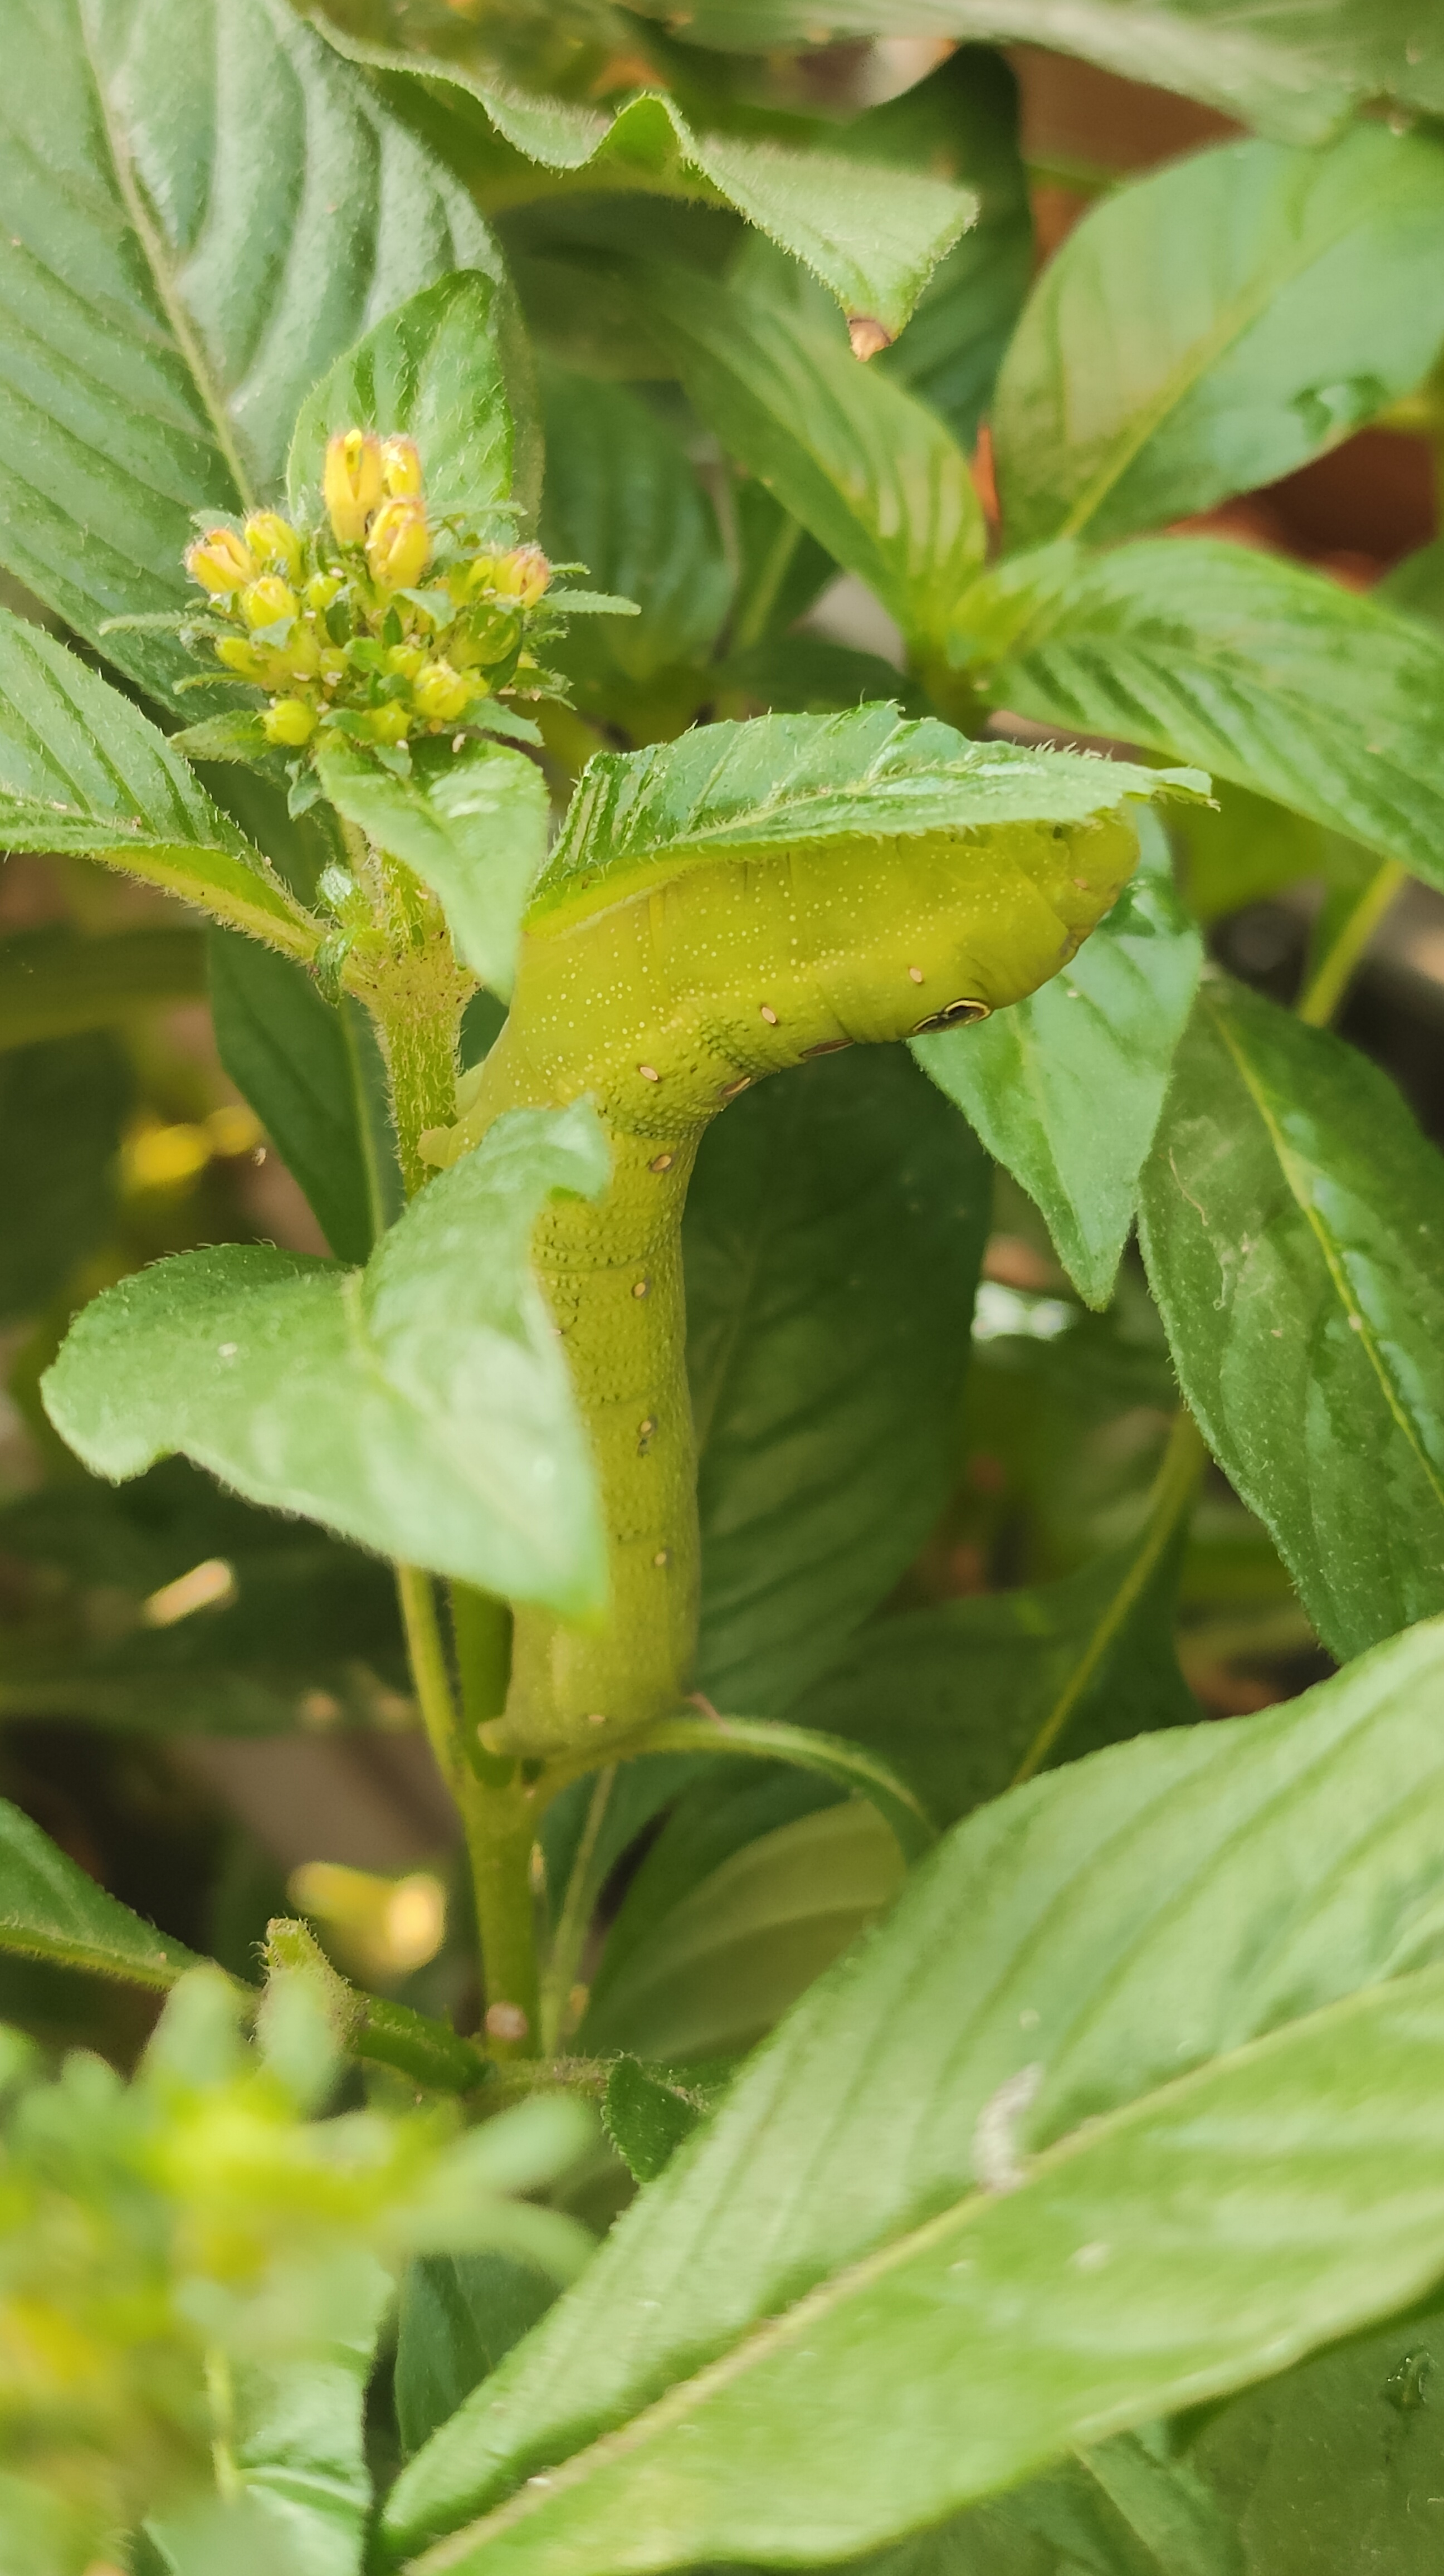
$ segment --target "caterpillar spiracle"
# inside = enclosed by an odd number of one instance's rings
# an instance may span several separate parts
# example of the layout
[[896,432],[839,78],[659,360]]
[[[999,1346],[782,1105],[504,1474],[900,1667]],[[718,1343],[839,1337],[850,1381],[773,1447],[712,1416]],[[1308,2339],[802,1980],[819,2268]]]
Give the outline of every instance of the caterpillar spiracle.
[[[541,1611],[518,1612],[508,1708],[485,1737],[498,1752],[541,1757],[670,1712],[686,1691],[697,1626],[698,1564],[694,1442],[686,1375],[680,1227],[689,1177],[706,1124],[747,1086],[834,1049],[956,1025],[1017,1002],[1058,971],[1115,901],[1138,858],[1130,806],[1160,790],[1207,792],[1198,773],[1150,772],[1094,758],[970,742],[940,723],[902,724],[893,708],[869,707],[832,721],[776,717],[705,729],[652,751],[594,759],[526,916],[511,1011],[458,1125],[424,1140],[430,1159],[447,1164],[474,1145],[503,1110],[593,1098],[609,1136],[614,1176],[602,1202],[554,1201],[536,1226],[533,1260],[566,1349],[599,1470],[608,1539],[611,1611],[601,1628],[570,1626]],[[847,789],[795,793],[801,747],[816,753],[820,729],[861,760]]]

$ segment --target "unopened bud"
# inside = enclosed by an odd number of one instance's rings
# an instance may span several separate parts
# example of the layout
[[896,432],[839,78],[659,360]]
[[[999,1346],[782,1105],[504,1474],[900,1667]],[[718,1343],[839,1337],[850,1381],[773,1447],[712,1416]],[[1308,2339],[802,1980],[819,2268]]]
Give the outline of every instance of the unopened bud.
[[398,743],[406,738],[412,720],[407,710],[398,702],[392,701],[368,712],[365,718],[367,730],[373,740],[387,744]]
[[294,619],[298,612],[298,604],[295,595],[286,582],[276,575],[265,575],[251,584],[242,594],[240,602],[241,611],[247,625],[253,629],[272,626],[286,619]]
[[425,666],[427,658],[424,648],[416,644],[401,644],[390,649],[386,656],[387,668],[392,673],[413,681]]
[[253,684],[264,685],[272,667],[271,657],[262,653],[255,645],[239,637],[220,638],[215,645],[217,659],[240,678]]
[[296,529],[276,511],[264,511],[253,514],[245,523],[246,540],[258,564],[273,567],[293,578],[299,573],[303,560],[302,542]]
[[430,561],[431,545],[424,504],[415,498],[388,499],[377,511],[366,542],[367,564],[378,587],[394,590],[410,587],[420,579]]
[[191,578],[217,597],[232,594],[254,580],[257,566],[245,543],[232,529],[217,527],[210,530],[187,550],[184,563]]
[[422,495],[423,477],[420,455],[414,441],[409,436],[395,435],[382,441],[383,470],[386,493],[392,497],[414,497]]
[[343,577],[335,572],[323,572],[315,575],[307,582],[304,595],[307,606],[316,613],[323,614],[333,603],[344,587]]
[[496,561],[491,575],[491,587],[503,596],[516,599],[522,607],[532,607],[543,596],[553,578],[550,563],[540,547],[528,545],[513,550]]
[[267,740],[274,745],[299,748],[308,742],[318,723],[317,711],[303,700],[296,698],[280,698],[268,709],[263,718],[263,727]]
[[427,722],[443,724],[453,722],[462,715],[476,692],[474,684],[463,677],[443,658],[429,663],[413,681],[413,702],[418,715]]
[[323,473],[323,496],[333,530],[341,545],[361,544],[369,515],[380,505],[384,496],[384,468],[381,442],[371,433],[354,428],[334,434],[328,442]]
[[278,659],[291,677],[311,679],[318,675],[322,666],[321,648],[313,630],[303,623],[295,629],[288,644],[279,653]]

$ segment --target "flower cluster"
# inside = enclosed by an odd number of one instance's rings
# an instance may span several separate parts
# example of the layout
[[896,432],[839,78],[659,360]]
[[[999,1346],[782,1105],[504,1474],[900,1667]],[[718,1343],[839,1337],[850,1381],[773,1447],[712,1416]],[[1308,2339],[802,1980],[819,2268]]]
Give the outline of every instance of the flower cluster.
[[267,743],[298,752],[334,733],[384,750],[484,719],[485,702],[514,685],[538,692],[547,682],[526,649],[528,626],[552,580],[552,567],[537,546],[489,546],[473,523],[428,513],[420,456],[413,441],[352,428],[329,439],[322,484],[327,519],[308,534],[273,510],[256,511],[240,526],[209,527],[186,552],[187,571],[208,595],[213,621],[204,626],[224,670],[268,695],[262,723]]

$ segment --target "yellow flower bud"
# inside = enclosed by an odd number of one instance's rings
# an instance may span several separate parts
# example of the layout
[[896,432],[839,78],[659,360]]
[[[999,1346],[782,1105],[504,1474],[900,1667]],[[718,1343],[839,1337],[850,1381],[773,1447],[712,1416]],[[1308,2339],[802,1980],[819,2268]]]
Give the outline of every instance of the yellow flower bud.
[[417,714],[428,723],[451,723],[461,716],[476,692],[474,683],[462,677],[446,660],[438,658],[427,665],[414,679],[412,695]]
[[300,572],[303,559],[303,547],[298,532],[279,514],[273,511],[254,513],[245,523],[245,538],[258,565],[274,567],[293,578]]
[[319,719],[316,710],[299,698],[280,698],[268,709],[263,718],[263,727],[267,740],[275,745],[299,748],[307,742],[315,730]]
[[491,573],[491,587],[503,596],[516,599],[521,606],[529,608],[538,602],[549,586],[552,576],[550,563],[540,548],[533,544],[514,549],[496,561]]
[[375,741],[389,744],[404,741],[410,728],[411,718],[407,710],[395,701],[369,711],[365,718],[367,730]]
[[423,476],[420,455],[414,441],[409,436],[393,435],[382,441],[383,469],[386,493],[392,497],[419,497],[423,490]]
[[390,649],[386,656],[388,671],[412,680],[425,666],[427,658],[424,648],[415,644],[401,644]]
[[246,545],[234,531],[225,527],[216,527],[208,531],[186,551],[185,564],[190,577],[217,597],[233,594],[255,579],[257,566]]
[[271,667],[271,658],[248,641],[238,637],[224,637],[216,641],[215,650],[218,659],[241,678],[253,684],[264,685]]
[[373,578],[380,587],[392,590],[409,587],[419,581],[430,560],[431,547],[424,504],[413,497],[387,500],[376,513],[366,543],[367,562]]
[[335,647],[323,647],[319,654],[319,672],[323,683],[333,685],[341,679],[348,666],[345,651]]
[[321,668],[321,649],[314,630],[302,623],[294,632],[289,643],[278,655],[279,662],[292,677],[309,679],[317,676]]
[[342,545],[357,545],[364,539],[368,515],[380,505],[384,495],[384,468],[381,442],[371,433],[355,428],[334,434],[328,442],[323,473],[323,496],[334,533]]
[[267,627],[298,614],[298,603],[294,593],[287,584],[276,575],[266,575],[255,581],[242,593],[240,604],[242,614],[249,628]]

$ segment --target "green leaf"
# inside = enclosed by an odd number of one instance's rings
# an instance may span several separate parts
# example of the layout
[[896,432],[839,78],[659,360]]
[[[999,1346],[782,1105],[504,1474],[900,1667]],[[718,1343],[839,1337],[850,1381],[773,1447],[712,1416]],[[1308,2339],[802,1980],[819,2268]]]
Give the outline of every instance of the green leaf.
[[[1193,762],[1384,854],[1436,885],[1444,883],[1444,746],[1436,714],[1444,694],[1444,642],[1415,621],[1306,569],[1255,550],[1205,539],[1136,541],[1092,561],[1061,547],[1008,564],[978,593],[1018,625],[1000,648],[987,684],[998,701],[1052,725],[1111,736]],[[966,601],[959,615],[965,625],[976,613]]]
[[[1431,19],[1379,9],[1376,0],[1301,0],[1282,17],[1272,0],[1165,0],[1143,12],[1129,0],[1072,0],[1065,14],[1050,0],[922,0],[908,14],[909,27],[940,36],[995,37],[1063,50],[1126,78],[1183,93],[1289,142],[1319,142],[1342,123],[1352,106],[1390,96],[1436,111],[1444,107],[1444,45]],[[899,18],[882,0],[730,0],[695,0],[686,22],[689,43],[729,50],[789,49],[835,37],[896,33]],[[639,0],[641,15],[670,18],[670,0]]]
[[1444,2267],[1437,2066],[1444,1979],[1436,1858],[1444,1801],[1437,1718],[1444,1626],[1435,1621],[1265,1717],[1150,1735],[1050,1774],[972,1817],[911,1880],[884,1926],[804,1998],[693,2143],[622,2219],[579,2285],[402,2476],[387,2512],[394,2545],[412,2550],[494,2503],[502,2513],[438,2550],[433,2567],[470,2568],[484,2542],[537,2570],[582,2545],[593,2572],[725,2562],[833,2562],[985,2497],[1070,2449],[1248,2380],[1420,2294]]
[[[300,2576],[359,2576],[373,2493],[365,2440],[365,2398],[379,2331],[392,2290],[389,2278],[378,2265],[373,2316],[368,2333],[358,2318],[347,2336],[335,2338],[325,2356],[310,2354],[300,2361],[237,2370],[234,2467],[255,2515],[245,2543],[249,2563],[274,2566],[273,2551],[281,2552],[281,2566]],[[195,2576],[213,2563],[203,2554]]]
[[812,316],[676,267],[640,261],[626,273],[644,310],[664,326],[668,352],[691,400],[732,458],[758,479],[837,561],[865,581],[920,650],[939,649],[954,602],[983,562],[986,528],[965,455],[942,420],[902,386],[853,358],[845,336]]
[[195,1952],[155,1930],[101,1888],[16,1806],[0,1799],[0,1950],[163,1992],[197,1962]]
[[400,778],[361,747],[338,741],[317,753],[317,768],[326,794],[348,820],[360,826],[377,845],[409,866],[441,900],[459,957],[503,997],[511,991],[523,909],[546,857],[550,807],[541,770],[520,751],[487,741],[467,743],[459,754],[444,740],[413,744],[409,774]]
[[491,236],[461,185],[379,107],[368,86],[279,0],[3,1],[8,139],[0,214],[0,558],[36,595],[155,696],[165,699],[193,663],[173,637],[99,633],[108,616],[194,603],[180,563],[196,514],[235,511],[278,487],[296,408],[317,377],[370,324],[424,284],[464,263],[501,276]]
[[541,449],[530,367],[510,289],[495,264],[490,274],[479,265],[439,279],[386,315],[336,361],[309,393],[297,417],[287,469],[290,509],[302,522],[318,518],[325,445],[331,433],[354,426],[411,435],[421,453],[428,501],[437,515],[481,513],[512,500],[524,521],[532,519],[541,491]]
[[497,2253],[425,2256],[407,2266],[398,2303],[394,2398],[403,2451],[409,2454],[419,2449],[542,2316],[557,2296],[557,2281],[511,2255]]
[[115,1215],[114,1165],[135,1088],[126,1058],[111,1036],[97,1029],[89,1034],[16,1047],[0,1057],[0,1321],[35,1314],[67,1284],[79,1261],[105,1238]]
[[1361,857],[1354,845],[1343,843],[1314,823],[1242,788],[1218,783],[1213,806],[1194,805],[1171,817],[1171,835],[1179,849],[1180,873],[1191,909],[1206,925],[1302,879],[1327,875],[1342,852]]
[[57,852],[96,860],[170,892],[295,957],[313,954],[321,933],[140,710],[52,638],[0,608],[0,840],[9,851]]
[[875,1620],[862,1629],[838,1664],[795,1703],[793,1721],[865,1743],[895,1767],[941,1823],[950,1824],[1005,1790],[1035,1746],[1045,1744],[1047,1761],[1069,1760],[1127,1737],[1196,1719],[1200,1713],[1178,1670],[1174,1639],[1180,1544],[1157,1546],[1147,1526],[1139,1537],[1054,1582],[964,1598]]
[[1187,2446],[1186,2463],[1239,2532],[1243,2566],[1254,2576],[1343,2576],[1372,2562],[1395,2576],[1430,2576],[1437,2559],[1440,2480],[1439,2375],[1444,2366],[1444,2318],[1436,2307],[1322,2354],[1235,2400],[1206,2419]]
[[921,170],[875,172],[822,150],[798,152],[729,132],[697,133],[670,95],[641,91],[611,114],[557,98],[528,95],[432,54],[424,58],[348,38],[321,20],[324,34],[353,60],[428,83],[453,85],[478,106],[509,154],[491,153],[481,175],[484,201],[500,204],[543,192],[549,183],[525,171],[525,164],[574,178],[585,172],[587,186],[696,198],[732,206],[763,233],[808,266],[834,294],[846,313],[875,316],[891,334],[902,329],[937,261],[950,248],[977,211],[971,194]]
[[0,1644],[0,1715],[74,1719],[151,1734],[265,1735],[289,1732],[316,1721],[368,1729],[405,1715],[409,1678],[389,1571],[306,1524],[254,1511],[177,1458],[120,1491],[78,1479],[53,1484],[0,1512],[0,1546],[7,1563],[6,1617]]
[[1145,817],[1140,870],[1066,970],[1021,1002],[981,1025],[912,1040],[912,1051],[927,1073],[962,1110],[992,1155],[1030,1192],[1045,1216],[1060,1259],[1085,1300],[1099,1310],[1108,1303],[1134,1217],[1140,1173],[1161,1113],[1175,1048],[1188,1018],[1203,957],[1200,935],[1174,891],[1168,845],[1153,817]]
[[365,1545],[495,1591],[583,1614],[602,1598],[602,1546],[592,1480],[563,1355],[526,1261],[533,1218],[554,1188],[595,1195],[606,1182],[605,1154],[593,1112],[582,1104],[566,1112],[517,1112],[498,1122],[479,1149],[427,1186],[382,1241],[364,1273],[255,1245],[184,1254],[125,1281],[86,1308],[42,1385],[51,1420],[94,1472],[120,1480],[178,1449],[252,1500],[318,1520]]
[[730,653],[705,676],[710,701],[725,715],[737,717],[775,712],[825,713],[890,699],[909,718],[927,715],[928,698],[881,657],[833,642],[830,638],[805,632],[775,632],[744,651]]
[[1378,595],[1400,610],[1418,617],[1436,627],[1444,622],[1444,542],[1436,539],[1398,562],[1376,586]]
[[1444,1169],[1387,1078],[1332,1034],[1306,1028],[1261,997],[1218,981],[1205,987],[1183,1046],[1142,1191],[1141,1242],[1187,1401],[1235,1489],[1267,1525],[1325,1646],[1342,1659],[1444,1605]]
[[1006,357],[993,418],[998,487],[1010,544],[1037,545],[1059,533],[1111,540],[1157,526],[1283,476],[1358,428],[1425,377],[1444,336],[1444,285],[1435,251],[1444,210],[1444,153],[1435,142],[1372,123],[1357,126],[1323,154],[1250,139],[1196,154],[1138,179],[1092,207],[1042,275]]
[[1026,297],[1035,262],[1032,215],[1019,140],[1018,84],[1003,54],[965,42],[921,82],[863,116],[844,132],[845,147],[868,158],[940,169],[977,190],[980,217],[935,269],[906,331],[874,362],[941,413],[961,445],[972,447],[983,415],[991,405],[996,373]]
[[361,1007],[349,997],[333,1008],[301,967],[227,931],[212,929],[208,944],[211,1002],[217,1046],[224,1069],[250,1104],[305,1194],[338,1260],[363,1265],[386,1224],[400,1212],[393,1143],[376,1132],[370,1061],[375,1045]]
[[[597,756],[589,764],[532,901],[537,917],[624,899],[678,873],[680,866],[721,856],[759,858],[814,843],[871,843],[885,865],[890,844],[930,833],[959,837],[975,827],[1081,822],[1125,809],[1130,798],[1203,792],[1207,784],[1197,772],[1168,772],[966,738],[935,719],[907,724],[892,704],[862,706],[829,720],[781,715],[736,725],[699,727],[679,740],[631,754]],[[990,910],[1002,852],[989,852]]]
[[542,542],[554,561],[581,560],[602,588],[638,602],[643,614],[572,634],[551,652],[577,686],[579,703],[589,714],[645,696],[649,683],[675,666],[704,666],[725,614],[732,586],[716,514],[678,437],[638,394],[552,366],[543,371],[548,476],[541,525]]
[[0,939],[0,1052],[30,1046],[39,1041],[127,1024],[148,1011],[199,997],[205,990],[205,953],[199,931],[166,927],[119,930],[102,937],[88,936],[64,925],[51,925]]
[[[705,1713],[695,1716],[685,1713],[652,1721],[632,1735],[618,1739],[618,1753],[626,1759],[655,1755],[699,1753],[712,1760],[742,1755],[770,1763],[786,1762],[867,1799],[884,1819],[903,1853],[914,1858],[936,1839],[932,1822],[916,1797],[883,1760],[832,1734],[775,1721]],[[576,1756],[576,1770],[595,1766],[592,1756]]]
[[971,1305],[991,1202],[990,1169],[974,1138],[897,1049],[867,1048],[799,1069],[742,1097],[707,1131],[684,1215],[689,1370],[698,1440],[703,1575],[699,1676],[720,1707],[779,1712],[835,1658],[846,1638],[896,1585],[944,1506],[954,1477]]
[[621,2050],[668,2063],[707,2062],[739,2055],[758,2041],[859,1932],[878,1918],[902,1885],[905,1868],[890,1830],[869,1804],[848,1799],[757,1836],[715,1868],[629,1945],[619,1964],[599,1977],[577,2044],[602,2055]]
[[608,2077],[603,2112],[605,2131],[637,2183],[644,2184],[656,2178],[697,2124],[700,2114],[697,2103],[675,2082],[643,2066],[636,2058],[628,2056],[618,2059]]

